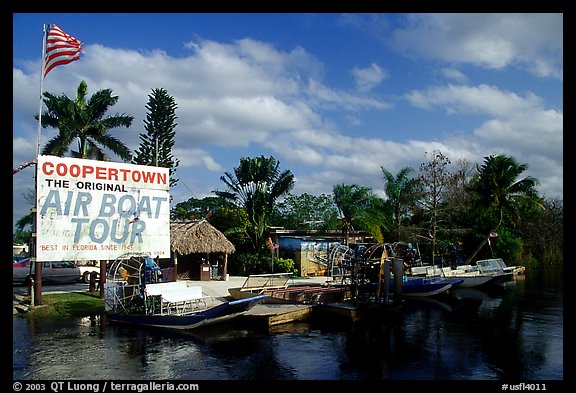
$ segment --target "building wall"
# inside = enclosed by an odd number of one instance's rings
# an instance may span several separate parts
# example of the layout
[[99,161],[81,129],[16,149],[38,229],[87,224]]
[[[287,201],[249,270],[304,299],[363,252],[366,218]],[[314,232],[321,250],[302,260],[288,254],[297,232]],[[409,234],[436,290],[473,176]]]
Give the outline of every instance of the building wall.
[[322,276],[327,274],[329,254],[333,245],[340,243],[330,240],[320,240],[285,237],[279,239],[280,248],[279,257],[293,259],[301,277],[310,276]]

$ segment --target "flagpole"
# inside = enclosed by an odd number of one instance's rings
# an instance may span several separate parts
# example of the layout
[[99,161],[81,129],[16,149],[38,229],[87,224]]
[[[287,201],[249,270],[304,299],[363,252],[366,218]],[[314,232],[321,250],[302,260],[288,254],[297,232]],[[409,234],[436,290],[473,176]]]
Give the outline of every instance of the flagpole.
[[40,91],[39,104],[38,117],[37,140],[37,144],[36,157],[38,157],[40,153],[41,139],[41,118],[43,102],[43,87],[45,67],[46,45],[47,33],[48,29],[48,25],[44,24],[43,26],[42,43],[41,67],[40,80]]
[[[34,231],[32,235],[34,249],[30,248],[31,257],[31,261],[35,261],[35,278],[29,290],[33,305],[36,306],[42,305],[42,271],[40,261],[37,260],[37,233],[38,225],[37,221],[38,203],[37,176],[38,166],[36,163],[34,183],[35,185],[35,204]],[[43,84],[44,80],[45,64],[47,33],[49,26],[43,23],[42,44],[41,69],[40,78],[40,91],[38,117],[37,140],[36,158],[35,161],[38,162],[38,158],[40,154],[41,138],[41,120],[43,101]]]

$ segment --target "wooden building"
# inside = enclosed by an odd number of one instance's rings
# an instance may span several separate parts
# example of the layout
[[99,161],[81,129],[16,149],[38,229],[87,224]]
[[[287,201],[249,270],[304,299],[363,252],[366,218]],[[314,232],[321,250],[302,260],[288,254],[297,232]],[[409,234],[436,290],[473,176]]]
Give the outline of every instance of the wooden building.
[[235,252],[235,248],[225,235],[205,220],[193,220],[189,221],[173,221],[170,225],[170,245],[172,257],[170,260],[160,260],[160,267],[175,280],[184,279],[202,280],[219,279],[223,280],[227,279],[227,271],[228,255]]

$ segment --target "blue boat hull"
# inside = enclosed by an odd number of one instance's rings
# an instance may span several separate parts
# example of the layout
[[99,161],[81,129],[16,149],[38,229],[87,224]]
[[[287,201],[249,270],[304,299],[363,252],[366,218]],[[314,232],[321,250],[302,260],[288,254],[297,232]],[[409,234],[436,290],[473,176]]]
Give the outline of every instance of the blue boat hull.
[[205,325],[226,321],[241,315],[263,301],[266,295],[259,295],[249,298],[225,302],[213,307],[190,314],[183,315],[165,314],[154,314],[150,315],[142,314],[123,314],[109,313],[107,316],[109,322],[155,327],[159,327],[175,329],[193,329]]
[[[464,281],[463,279],[441,278],[437,279],[419,278],[410,278],[407,280],[403,280],[402,285],[402,296],[434,296],[445,292],[452,288],[456,287],[462,284]],[[391,278],[389,283],[390,291],[393,291],[395,284],[394,278]],[[375,293],[378,283],[371,283],[370,286],[371,292]]]
[[464,279],[435,279],[413,278],[403,282],[402,287],[402,294],[408,296],[432,296],[440,294],[463,283]]

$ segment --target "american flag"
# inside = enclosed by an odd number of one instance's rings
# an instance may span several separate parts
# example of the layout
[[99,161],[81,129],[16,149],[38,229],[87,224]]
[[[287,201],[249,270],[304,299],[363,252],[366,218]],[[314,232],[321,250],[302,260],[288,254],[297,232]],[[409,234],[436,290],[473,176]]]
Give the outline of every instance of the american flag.
[[51,24],[49,29],[46,41],[46,47],[44,71],[44,77],[56,66],[67,64],[79,59],[83,43],[75,38],[67,34],[59,27],[53,24]]

